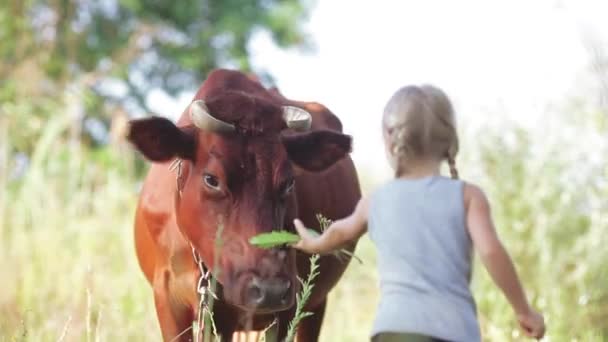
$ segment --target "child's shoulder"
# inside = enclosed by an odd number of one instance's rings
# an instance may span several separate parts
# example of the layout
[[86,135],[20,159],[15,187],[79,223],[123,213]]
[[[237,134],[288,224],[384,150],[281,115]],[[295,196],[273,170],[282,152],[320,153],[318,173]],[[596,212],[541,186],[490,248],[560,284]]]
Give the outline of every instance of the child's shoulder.
[[479,201],[487,201],[487,198],[483,189],[478,185],[470,181],[459,179],[454,179],[443,176],[435,176],[422,180],[414,181],[410,181],[402,179],[392,179],[383,183],[372,189],[367,197],[368,197],[371,202],[374,198],[383,196],[388,194],[400,192],[402,187],[417,183],[436,184],[447,184],[451,187],[459,187],[458,191],[462,191],[465,202],[469,202],[472,198]]
[[462,186],[463,182],[459,180],[446,177],[439,175],[435,175],[417,179],[397,178],[392,179],[380,184],[371,190],[369,194],[370,201],[382,197],[394,198],[402,195],[410,197],[418,192],[425,191],[425,189],[441,187],[445,187],[446,183],[450,187],[458,187]]
[[479,203],[485,206],[489,205],[488,204],[488,200],[486,195],[483,189],[478,185],[467,181],[463,181],[463,189],[465,204],[468,207],[470,203],[474,202]]

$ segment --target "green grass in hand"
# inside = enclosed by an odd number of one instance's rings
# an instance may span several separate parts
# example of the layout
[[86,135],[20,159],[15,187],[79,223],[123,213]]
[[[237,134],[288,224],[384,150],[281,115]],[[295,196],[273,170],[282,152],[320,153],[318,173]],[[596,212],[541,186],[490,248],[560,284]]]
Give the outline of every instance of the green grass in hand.
[[253,237],[249,240],[250,244],[264,249],[268,249],[280,246],[293,244],[300,241],[300,235],[296,234],[286,231],[271,231],[273,232],[259,234]]
[[[259,234],[253,237],[249,240],[250,244],[264,249],[268,249],[281,246],[294,244],[300,241],[300,235],[286,231],[271,231],[273,232]],[[348,257],[353,258],[362,263],[362,260],[351,252],[345,249],[341,249],[332,253],[334,256],[343,261],[345,256]],[[308,229],[310,234],[319,237],[320,233],[312,229]]]

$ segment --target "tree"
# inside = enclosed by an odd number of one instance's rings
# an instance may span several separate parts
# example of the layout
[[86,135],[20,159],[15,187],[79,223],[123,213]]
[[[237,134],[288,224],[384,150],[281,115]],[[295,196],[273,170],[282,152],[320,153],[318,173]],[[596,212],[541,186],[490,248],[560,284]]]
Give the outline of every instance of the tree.
[[[140,112],[152,113],[146,102],[146,97],[152,89],[160,89],[172,95],[197,86],[211,68],[222,66],[251,71],[247,46],[252,35],[266,30],[280,47],[305,46],[308,41],[299,24],[307,14],[309,5],[296,0],[183,0],[175,1],[153,0],[108,0],[98,1],[76,0],[9,0],[0,3],[0,101],[9,107],[0,108],[0,115],[11,115],[13,106],[26,107],[27,117],[14,115],[9,121],[9,132],[20,134],[13,137],[22,152],[31,153],[31,144],[48,117],[58,114],[51,103],[57,103],[61,107],[68,105],[73,119],[72,138],[80,135],[82,123],[92,118],[107,129],[112,112]],[[104,140],[95,137],[95,128],[85,129],[92,143]],[[77,102],[66,105],[66,96]],[[264,69],[255,71],[265,75]]]

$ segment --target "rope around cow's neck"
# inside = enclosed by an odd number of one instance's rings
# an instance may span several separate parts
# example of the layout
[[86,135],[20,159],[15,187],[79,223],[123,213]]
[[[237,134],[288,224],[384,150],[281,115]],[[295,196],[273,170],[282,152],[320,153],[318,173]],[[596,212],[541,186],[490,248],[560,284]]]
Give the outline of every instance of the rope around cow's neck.
[[195,341],[201,341],[200,337],[201,327],[204,327],[204,318],[206,313],[212,316],[210,320],[214,334],[217,334],[215,324],[212,315],[212,308],[209,307],[208,297],[209,295],[218,301],[218,298],[210,284],[211,272],[204,264],[200,255],[192,244],[191,245],[194,260],[197,265],[200,272],[200,276],[197,285],[197,292],[199,295],[199,302],[197,316],[197,328],[195,332]]

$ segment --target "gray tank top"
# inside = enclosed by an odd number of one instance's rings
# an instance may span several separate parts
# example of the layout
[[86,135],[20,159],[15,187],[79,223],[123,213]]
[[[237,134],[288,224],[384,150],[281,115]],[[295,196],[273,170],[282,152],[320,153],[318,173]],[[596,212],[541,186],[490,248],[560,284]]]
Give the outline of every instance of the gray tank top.
[[371,336],[383,332],[394,332],[417,333],[451,341],[481,341],[475,303],[469,288],[471,278],[472,244],[466,228],[463,192],[465,183],[440,176],[432,176],[416,180],[396,179],[383,186],[372,194],[369,205],[368,230],[370,237],[377,247],[380,284],[380,300]]

